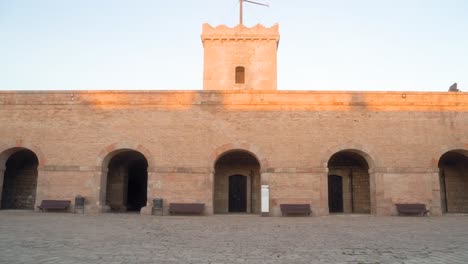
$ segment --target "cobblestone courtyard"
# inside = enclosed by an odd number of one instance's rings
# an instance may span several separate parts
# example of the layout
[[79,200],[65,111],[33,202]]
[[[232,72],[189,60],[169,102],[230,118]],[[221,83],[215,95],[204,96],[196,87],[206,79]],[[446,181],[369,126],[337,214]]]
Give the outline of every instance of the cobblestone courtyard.
[[23,211],[0,211],[0,263],[206,263],[468,263],[468,216],[420,217],[381,217],[349,215],[338,215],[326,217],[285,217],[265,218],[249,215],[225,215],[194,217],[181,216],[161,217],[124,214],[81,215],[58,213],[38,213]]

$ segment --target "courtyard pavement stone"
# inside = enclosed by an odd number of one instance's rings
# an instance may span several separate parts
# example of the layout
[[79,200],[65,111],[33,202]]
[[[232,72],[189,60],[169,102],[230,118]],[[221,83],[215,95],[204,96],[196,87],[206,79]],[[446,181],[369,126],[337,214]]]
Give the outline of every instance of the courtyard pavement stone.
[[167,264],[182,263],[363,263],[468,263],[468,217],[459,215],[436,217],[377,217],[366,215],[335,215],[324,217],[262,217],[251,215],[177,216],[144,216],[136,214],[101,214],[97,215],[64,213],[41,213],[29,211],[13,211],[5,210],[0,212],[0,263],[17,264],[24,263],[45,264],[104,263],[108,264],[149,263]]

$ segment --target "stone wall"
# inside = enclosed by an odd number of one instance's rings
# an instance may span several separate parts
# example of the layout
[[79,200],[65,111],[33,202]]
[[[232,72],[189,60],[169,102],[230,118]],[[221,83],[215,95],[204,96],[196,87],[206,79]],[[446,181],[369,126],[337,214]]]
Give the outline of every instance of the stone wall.
[[312,215],[318,216],[328,214],[327,185],[326,173],[324,173],[319,169],[298,170],[290,168],[291,169],[278,169],[273,172],[262,174],[262,180],[269,184],[270,188],[270,205],[271,215],[277,216],[281,216],[280,204],[286,204],[297,203],[301,204],[306,203],[311,205]]
[[164,91],[100,92],[84,91],[80,92],[0,92],[0,163],[5,161],[3,153],[11,148],[22,147],[32,150],[39,158],[36,205],[42,199],[73,199],[78,193],[86,197],[87,212],[98,211],[104,206],[103,192],[107,167],[103,168],[105,156],[119,149],[133,149],[143,154],[148,161],[148,201],[155,197],[164,197],[166,208],[169,202],[202,202],[206,204],[206,214],[213,213],[214,165],[222,150],[243,149],[255,154],[260,163],[261,183],[270,185],[271,213],[279,215],[279,204],[287,202],[311,203],[316,215],[328,215],[327,185],[328,161],[333,154],[346,149],[355,149],[367,154],[369,158],[371,213],[382,215],[395,214],[394,202],[419,202],[427,204],[434,212],[440,211],[440,185],[438,175],[438,161],[445,152],[455,149],[468,149],[468,95],[464,93],[368,92],[231,91]]

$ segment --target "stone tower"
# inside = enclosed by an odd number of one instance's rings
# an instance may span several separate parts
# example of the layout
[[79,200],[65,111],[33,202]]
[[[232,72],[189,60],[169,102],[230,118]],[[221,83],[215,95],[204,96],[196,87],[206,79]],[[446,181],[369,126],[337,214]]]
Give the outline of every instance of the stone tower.
[[246,27],[240,24],[233,28],[222,25],[221,26],[213,27],[208,24],[204,24],[201,36],[204,48],[204,80],[203,84],[204,90],[277,90],[277,52],[279,41],[279,28],[278,24],[268,28],[261,25],[257,25],[251,28]]

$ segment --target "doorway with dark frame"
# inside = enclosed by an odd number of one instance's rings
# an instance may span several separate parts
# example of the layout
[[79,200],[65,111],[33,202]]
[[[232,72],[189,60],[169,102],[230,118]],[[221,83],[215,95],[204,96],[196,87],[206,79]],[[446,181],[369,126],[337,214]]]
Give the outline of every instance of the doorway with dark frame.
[[234,212],[247,212],[247,177],[242,175],[234,175],[229,177],[229,212],[233,213]]
[[332,213],[343,213],[343,182],[342,177],[335,175],[330,175],[328,178],[328,183],[329,205],[329,212]]

